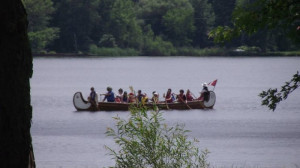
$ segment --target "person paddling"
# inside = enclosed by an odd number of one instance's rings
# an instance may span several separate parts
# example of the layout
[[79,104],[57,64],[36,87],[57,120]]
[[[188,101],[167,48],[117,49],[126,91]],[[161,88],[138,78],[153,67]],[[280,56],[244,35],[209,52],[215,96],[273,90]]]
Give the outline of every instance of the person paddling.
[[184,90],[182,89],[178,92],[180,92],[177,96],[177,101],[180,102],[185,102],[186,101],[186,97],[184,93]]
[[187,101],[193,101],[194,99],[192,95],[192,94],[189,89],[188,89],[186,93],[186,97]]
[[174,99],[174,97],[172,93],[172,90],[169,88],[166,95],[164,95],[164,96],[166,103],[172,103]]

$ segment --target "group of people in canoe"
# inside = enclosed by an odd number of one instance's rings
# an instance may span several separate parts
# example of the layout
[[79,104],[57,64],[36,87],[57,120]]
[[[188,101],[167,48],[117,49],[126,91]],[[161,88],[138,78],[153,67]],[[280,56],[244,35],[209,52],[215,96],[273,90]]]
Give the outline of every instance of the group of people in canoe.
[[[160,102],[159,98],[159,94],[155,91],[152,92],[152,95],[151,100],[146,93],[142,93],[142,91],[138,90],[137,94],[136,94],[131,87],[131,91],[129,94],[121,88],[119,89],[117,94],[114,93],[112,88],[111,87],[107,87],[107,92],[103,94],[100,94],[100,97],[103,96],[105,97],[101,100],[104,102],[107,101],[107,102],[128,103],[140,103],[144,104],[148,102],[158,103]],[[164,99],[162,102],[168,103],[177,102],[185,102],[197,100],[202,101],[207,101],[209,98],[209,91],[206,83],[205,83],[201,85],[204,87],[200,93],[200,97],[197,98],[189,89],[188,89],[185,94],[183,89],[179,90],[179,94],[172,93],[172,89],[168,89],[166,94],[162,94]],[[97,94],[94,88],[95,87],[91,87],[91,92],[88,98],[88,101],[95,105],[96,105]]]

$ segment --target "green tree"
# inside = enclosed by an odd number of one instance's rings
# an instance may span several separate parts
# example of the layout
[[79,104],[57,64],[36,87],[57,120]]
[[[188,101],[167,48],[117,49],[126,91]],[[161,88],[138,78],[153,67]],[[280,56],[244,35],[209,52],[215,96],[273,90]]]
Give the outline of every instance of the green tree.
[[162,18],[162,23],[164,27],[164,35],[166,36],[166,40],[170,41],[176,46],[186,46],[191,44],[193,35],[195,29],[194,24],[194,10],[188,0],[177,0],[172,3],[174,3],[174,7],[169,9]]
[[215,14],[211,4],[207,2],[209,1],[207,0],[190,0],[191,3],[194,9],[194,21],[195,31],[193,37],[193,46],[203,48],[212,45],[212,39],[211,41],[208,37],[208,33],[213,27],[215,23]]
[[[270,51],[284,51],[295,48],[291,40],[286,37],[285,30],[281,27],[276,27],[273,29],[269,29],[267,27],[263,28],[262,28],[251,34],[243,32],[241,32],[240,42],[242,45],[253,46],[257,46],[261,48],[263,52]],[[256,1],[252,0],[237,0],[236,4],[236,8],[247,8],[247,5],[249,5],[249,3],[253,3]]]
[[33,52],[40,52],[46,49],[46,47],[50,44],[56,39],[58,38],[59,29],[55,27],[48,27],[51,19],[51,15],[55,10],[53,6],[53,2],[50,0],[22,0],[28,14],[28,18],[29,24],[28,28],[29,34],[28,34],[31,45]]
[[146,25],[148,26],[144,27],[143,42],[143,49],[142,47],[143,52],[142,55],[153,56],[153,55],[158,56],[171,56],[174,52],[175,54],[176,50],[171,42],[165,41],[159,36],[155,36],[153,31],[152,30],[150,25]]
[[[116,0],[100,0],[99,4],[97,8],[98,14],[100,18],[99,20],[99,24],[96,28],[93,33],[93,39],[96,41],[101,41],[101,39],[105,38],[106,35],[110,35],[111,37],[115,39],[114,35],[111,34],[111,19],[112,9],[114,4]],[[113,25],[112,25],[113,27],[115,26]]]
[[104,34],[100,40],[98,44],[100,47],[108,47],[112,48],[117,47],[115,39],[111,34]]
[[241,35],[244,32],[248,34],[252,34],[260,30],[265,28],[269,29],[282,28],[290,38],[298,44],[300,41],[300,30],[299,25],[300,15],[298,14],[300,10],[300,6],[298,0],[278,0],[274,1],[268,0],[258,0],[250,4],[245,5],[236,7],[233,13],[232,22],[233,20],[233,27],[225,26],[224,27],[220,26],[210,32],[210,37],[213,37],[215,42],[219,42],[223,43]]
[[162,22],[162,19],[163,17],[170,8],[170,5],[169,0],[141,0],[137,3],[138,9],[137,7],[138,15],[138,19],[142,20],[143,21],[143,25],[146,26],[150,25],[153,32],[155,36],[158,36],[163,34],[163,30],[164,30]]
[[209,3],[211,3],[215,14],[215,26],[228,26],[232,25],[232,19],[231,21],[232,12],[234,11],[235,7],[236,0],[208,0]]
[[208,152],[207,150],[202,151],[194,144],[199,141],[195,139],[190,141],[187,135],[188,130],[185,130],[183,125],[177,125],[174,127],[169,127],[165,124],[162,123],[163,119],[160,112],[156,111],[149,112],[145,109],[141,108],[142,109],[131,109],[131,115],[129,119],[125,120],[118,117],[113,118],[117,121],[116,130],[108,127],[106,134],[113,137],[116,143],[120,148],[116,151],[106,146],[110,153],[114,158],[116,162],[114,167],[138,167],[136,168],[149,167],[157,168],[178,167],[182,168],[189,167],[196,167],[203,168],[210,167],[206,160]]
[[111,13],[111,20],[110,31],[111,33],[116,39],[118,46],[128,48],[135,48],[139,49],[141,46],[142,38],[142,31],[140,26],[138,25],[136,17],[136,12],[134,6],[134,4],[132,0],[116,0],[113,6]]
[[30,132],[32,115],[32,109],[30,99],[30,79],[32,75],[32,58],[30,46],[27,34],[28,21],[26,12],[21,0],[11,0],[7,1],[2,1],[0,7],[0,18],[1,22],[0,31],[0,64],[1,68],[0,73],[0,94],[1,92],[0,104],[0,167],[11,168],[31,168],[36,167],[30,161],[30,151],[32,151],[32,141]]
[[32,32],[28,32],[28,34],[31,45],[33,52],[37,52],[37,53],[41,52],[46,49],[46,47],[50,44],[56,39],[58,38],[59,29],[57,28],[45,28],[45,29],[38,31]]
[[94,30],[100,25],[98,25],[100,17],[99,17],[97,9],[100,0],[91,0],[87,1],[75,0],[54,0],[55,7],[57,9],[53,16],[52,25],[60,28],[60,38],[56,40],[54,45],[52,47],[56,50],[62,52],[69,52],[88,51],[90,44],[96,44],[99,42],[99,38],[94,41],[92,37],[94,36]]
[[192,41],[193,34],[195,30],[194,21],[194,10],[191,4],[188,0],[141,0],[137,3],[138,9],[138,18],[142,21],[142,25],[145,26],[151,25],[151,28],[155,36],[160,36],[163,40],[172,42],[176,46],[190,45]]

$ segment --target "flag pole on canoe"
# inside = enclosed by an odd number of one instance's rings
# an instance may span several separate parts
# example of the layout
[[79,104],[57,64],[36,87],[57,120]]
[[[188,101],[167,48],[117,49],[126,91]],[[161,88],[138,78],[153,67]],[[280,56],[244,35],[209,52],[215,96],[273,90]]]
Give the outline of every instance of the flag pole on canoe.
[[213,81],[208,83],[208,85],[213,86],[214,86],[213,90],[213,92],[217,83],[217,79]]

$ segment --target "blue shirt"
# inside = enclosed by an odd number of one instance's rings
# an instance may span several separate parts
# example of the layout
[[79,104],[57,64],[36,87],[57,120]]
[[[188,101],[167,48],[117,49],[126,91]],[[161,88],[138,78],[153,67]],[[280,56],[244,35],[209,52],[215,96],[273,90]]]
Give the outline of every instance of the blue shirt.
[[109,94],[105,96],[105,99],[107,99],[107,102],[115,102],[115,100],[114,93],[111,91],[110,91],[106,94]]
[[123,94],[123,102],[127,102],[128,99],[126,95],[125,97]]
[[90,96],[91,100],[95,101],[96,93],[97,92],[93,91],[90,93]]

